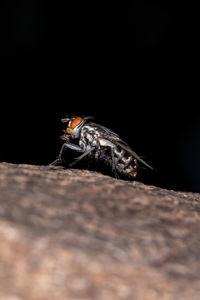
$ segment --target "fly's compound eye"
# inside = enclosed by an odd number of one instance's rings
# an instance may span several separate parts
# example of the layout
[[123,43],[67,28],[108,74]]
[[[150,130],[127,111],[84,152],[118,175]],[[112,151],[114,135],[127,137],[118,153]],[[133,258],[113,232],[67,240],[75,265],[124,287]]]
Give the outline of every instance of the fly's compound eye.
[[81,123],[83,119],[81,117],[77,117],[71,121],[70,128],[73,129]]
[[69,124],[67,128],[67,133],[70,134],[72,133],[73,129],[77,127],[83,120],[81,117],[77,117],[73,119]]

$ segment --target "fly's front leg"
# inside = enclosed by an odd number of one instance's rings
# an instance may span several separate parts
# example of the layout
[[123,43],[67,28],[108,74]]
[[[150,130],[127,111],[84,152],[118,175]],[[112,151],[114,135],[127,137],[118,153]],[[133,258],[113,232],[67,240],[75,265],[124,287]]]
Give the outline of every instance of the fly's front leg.
[[89,154],[96,148],[94,147],[91,148],[83,153],[83,154],[76,158],[75,159],[72,163],[71,162],[69,166],[71,167],[75,165],[76,163]]
[[63,160],[62,159],[63,152],[68,148],[75,151],[79,152],[83,152],[83,150],[80,146],[70,143],[64,143],[62,146],[57,159],[50,164],[51,165],[55,165],[55,166],[62,163]]

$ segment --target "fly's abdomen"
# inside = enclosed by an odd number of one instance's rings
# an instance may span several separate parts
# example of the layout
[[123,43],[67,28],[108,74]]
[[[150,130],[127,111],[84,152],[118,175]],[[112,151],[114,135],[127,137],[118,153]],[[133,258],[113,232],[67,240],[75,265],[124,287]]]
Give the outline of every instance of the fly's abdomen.
[[115,164],[118,171],[120,173],[131,176],[132,177],[136,177],[137,173],[137,160],[131,155],[124,150],[118,147],[116,149],[115,147],[114,154]]

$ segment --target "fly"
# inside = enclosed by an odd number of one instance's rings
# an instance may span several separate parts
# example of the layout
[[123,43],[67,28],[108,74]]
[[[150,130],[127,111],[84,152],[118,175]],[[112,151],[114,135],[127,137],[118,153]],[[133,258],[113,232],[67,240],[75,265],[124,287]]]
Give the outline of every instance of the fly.
[[116,176],[121,175],[131,178],[135,178],[137,174],[138,170],[138,165],[140,163],[152,170],[154,169],[140,157],[131,149],[129,145],[124,142],[116,133],[109,129],[101,125],[88,121],[94,118],[90,117],[74,117],[68,118],[68,117],[61,120],[64,123],[68,123],[66,130],[64,130],[64,133],[61,137],[64,141],[57,159],[50,164],[53,165],[57,165],[63,163],[63,153],[66,149],[70,149],[82,154],[69,164],[70,168],[85,157],[92,159],[99,160],[108,165],[112,170]]

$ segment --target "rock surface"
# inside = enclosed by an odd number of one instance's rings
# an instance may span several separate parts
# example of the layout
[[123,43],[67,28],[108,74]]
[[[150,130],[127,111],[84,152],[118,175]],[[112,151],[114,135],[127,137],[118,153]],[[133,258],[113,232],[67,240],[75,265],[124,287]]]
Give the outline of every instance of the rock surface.
[[147,186],[141,183],[118,180],[98,173],[82,170],[63,169],[58,167],[23,165],[0,163],[0,300],[14,300],[103,299],[170,300],[175,299],[186,300],[200,300],[200,194],[171,191],[152,186]]

